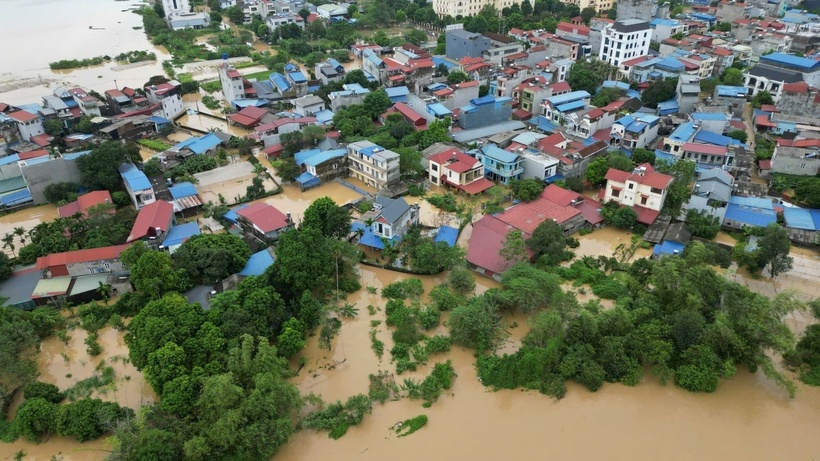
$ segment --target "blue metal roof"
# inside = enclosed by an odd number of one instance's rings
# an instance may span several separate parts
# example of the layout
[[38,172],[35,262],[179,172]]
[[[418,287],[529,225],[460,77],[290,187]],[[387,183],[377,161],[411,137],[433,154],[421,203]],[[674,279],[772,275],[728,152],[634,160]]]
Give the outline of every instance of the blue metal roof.
[[669,164],[673,164],[679,159],[675,155],[665,152],[664,152],[659,149],[655,150],[656,161],[663,161]]
[[326,124],[330,123],[335,115],[333,111],[325,109],[314,113],[314,117],[316,118],[318,123],[322,124]]
[[709,22],[717,21],[717,17],[712,15],[705,14],[699,13],[691,13],[690,16],[696,19]]
[[334,149],[318,153],[309,157],[304,160],[304,163],[309,166],[316,166],[331,159],[336,158],[342,158],[346,156],[346,149]]
[[558,128],[543,116],[539,115],[539,116],[535,118],[528,121],[528,123],[535,126],[539,129],[546,132],[553,132]]
[[0,166],[5,165],[6,165],[19,161],[20,159],[18,154],[14,154],[1,158],[0,159]]
[[695,133],[696,129],[693,122],[687,122],[678,126],[672,133],[669,137],[674,141],[683,142],[688,142],[692,137]]
[[725,147],[731,144],[733,139],[728,137],[705,130],[701,130],[695,135],[694,140],[702,143]]
[[124,181],[128,184],[132,191],[152,189],[151,183],[143,172],[138,169],[135,164],[127,163],[123,163],[119,168],[120,173]]
[[661,60],[654,65],[657,67],[668,69],[674,71],[681,71],[685,68],[684,64],[674,58],[668,57]]
[[555,106],[583,99],[589,98],[591,95],[586,91],[580,90],[582,91],[574,91],[566,94],[550,97],[546,99],[554,106]]
[[493,96],[488,94],[482,97],[475,98],[470,100],[470,103],[475,106],[477,106],[493,104],[496,102],[496,98]]
[[378,145],[374,145],[372,146],[365,147],[360,150],[360,152],[364,155],[369,157],[373,157],[371,156],[376,153],[385,151],[386,149]]
[[300,71],[296,71],[294,72],[289,72],[288,75],[291,81],[292,81],[296,84],[303,83],[307,83],[307,79],[304,74]]
[[319,184],[322,180],[320,178],[308,172],[304,172],[294,179],[303,186],[311,186],[315,184]]
[[738,205],[733,203],[729,203],[725,215],[725,220],[730,220],[749,225],[764,227],[772,223],[776,222],[776,215],[774,211],[769,209],[769,210]]
[[375,52],[374,52],[370,49],[366,49],[363,53],[363,57],[375,65],[380,68],[383,66],[383,60],[378,57]]
[[568,112],[584,108],[586,104],[583,100],[578,100],[580,101],[576,101],[563,104],[557,106],[556,109],[561,112]]
[[[362,236],[357,243],[377,249],[382,250],[384,249],[384,244],[381,237],[374,234],[371,227],[366,227]],[[395,245],[397,243],[401,240],[399,236],[395,236],[391,239],[387,239]]]
[[300,165],[304,164],[306,160],[312,156],[320,153],[322,151],[318,148],[313,148],[315,149],[305,150],[301,151],[294,154],[294,159],[297,165]]
[[682,254],[685,248],[685,245],[681,243],[668,241],[664,241],[660,244],[655,245],[653,252],[653,256],[660,256],[667,255]]
[[283,75],[279,73],[272,73],[269,78],[272,83],[279,91],[283,92],[289,90],[291,86],[287,81]]
[[746,87],[740,86],[717,85],[716,88],[718,96],[727,97],[746,97],[748,91]]
[[199,138],[194,138],[194,142],[193,142],[186,146],[189,149],[198,155],[202,154],[215,147],[221,143],[221,139],[211,132]]
[[32,196],[31,192],[27,189],[23,189],[14,192],[10,194],[0,197],[0,203],[5,206],[11,206],[21,204],[27,202],[32,201]]
[[729,201],[732,204],[743,206],[751,208],[758,208],[768,210],[774,210],[774,206],[771,200],[766,198],[752,197],[736,196],[732,196]]
[[786,227],[798,229],[817,231],[818,229],[818,224],[814,220],[811,211],[813,210],[791,207],[785,207],[783,212],[786,223]]
[[665,115],[677,113],[679,110],[679,105],[676,99],[672,99],[667,101],[659,103],[657,107],[658,111],[660,115]]
[[64,154],[62,155],[64,159],[69,160],[75,160],[80,157],[88,154],[92,151],[90,150],[86,150],[86,151]]
[[440,103],[431,103],[433,104],[428,104],[427,108],[433,115],[438,116],[446,116],[452,114],[452,112]]
[[624,82],[611,80],[607,80],[602,83],[601,87],[604,88],[617,88],[625,91],[629,89],[629,84]]
[[239,273],[239,275],[246,276],[258,276],[263,274],[267,268],[274,264],[275,259],[267,249],[262,250],[251,255],[244,268]]
[[148,120],[156,124],[163,125],[163,124],[172,123],[167,119],[163,117],[156,116],[152,116],[148,118]]
[[328,62],[334,69],[338,69],[340,67],[344,68],[343,67],[336,59],[332,58],[328,58]]
[[268,103],[266,100],[258,99],[240,99],[232,101],[232,104],[236,106],[241,109],[242,108],[253,106],[254,107],[261,107]]
[[299,70],[299,67],[296,65],[292,63],[288,62],[284,67],[284,70],[288,72],[291,72]]
[[189,222],[171,227],[163,241],[163,245],[167,247],[178,245],[183,243],[190,238],[196,235],[200,235],[200,230],[198,224],[195,222]]
[[410,92],[407,86],[400,86],[396,87],[383,88],[389,98],[404,96],[408,95]]
[[434,239],[434,242],[444,242],[451,246],[455,246],[458,236],[458,229],[448,226],[442,226],[440,227],[436,236]]
[[677,21],[673,20],[666,19],[656,18],[649,22],[651,28],[658,27],[656,26],[661,25],[671,27],[679,26],[682,24]]
[[708,113],[696,112],[691,114],[691,116],[694,120],[709,121],[724,121],[729,120],[725,114],[717,113]]
[[820,69],[820,62],[812,59],[787,54],[778,52],[759,57],[761,61],[766,61],[771,64],[791,67],[806,71],[812,71]]
[[182,182],[168,188],[174,200],[196,195],[197,191],[195,187],[192,183],[188,182]]
[[232,223],[236,224],[238,221],[238,217],[237,212],[247,207],[249,204],[243,204],[235,207],[231,209],[223,215],[224,219]]
[[452,67],[457,67],[457,65],[447,60],[440,57],[432,57],[432,60],[435,66],[437,67],[442,64],[443,64],[449,69],[454,68]]
[[502,163],[513,163],[517,160],[518,156],[515,154],[504,150],[495,145],[494,144],[483,146],[480,150],[483,155],[490,158]]

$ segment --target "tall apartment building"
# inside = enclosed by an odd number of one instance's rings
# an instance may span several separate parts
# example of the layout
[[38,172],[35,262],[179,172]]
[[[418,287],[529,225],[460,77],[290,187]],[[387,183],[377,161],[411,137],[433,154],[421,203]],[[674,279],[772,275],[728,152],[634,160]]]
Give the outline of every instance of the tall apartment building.
[[510,7],[514,4],[520,5],[523,0],[433,0],[433,10],[441,17],[449,15],[453,17],[462,16],[476,16],[485,5],[492,5],[499,11],[506,7]]
[[648,22],[634,19],[618,20],[612,25],[604,29],[602,33],[602,42],[599,54],[599,59],[619,68],[622,62],[630,59],[648,54],[651,38],[652,31]]
[[400,180],[399,159],[399,154],[367,141],[351,142],[347,147],[347,152],[349,171],[349,176],[362,181],[367,185],[378,188],[383,188],[394,184]]
[[591,7],[595,8],[599,12],[603,13],[611,9],[615,2],[612,0],[568,0],[564,3],[576,5],[582,10],[586,8]]

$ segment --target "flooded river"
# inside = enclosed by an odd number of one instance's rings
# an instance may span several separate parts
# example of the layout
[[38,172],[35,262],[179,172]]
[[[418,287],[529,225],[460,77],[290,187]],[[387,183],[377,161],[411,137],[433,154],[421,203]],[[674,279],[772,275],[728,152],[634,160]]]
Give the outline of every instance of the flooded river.
[[[5,37],[25,37],[25,45],[12,45],[9,41],[3,51],[3,64],[0,68],[0,101],[11,104],[41,102],[41,97],[57,86],[77,85],[100,92],[114,88],[116,80],[118,86],[141,87],[151,76],[162,74],[161,61],[170,58],[166,51],[151,44],[143,31],[141,16],[125,10],[143,6],[140,2],[105,0],[62,0],[58,1],[0,0],[0,29]],[[132,50],[150,51],[156,54],[158,61],[122,66],[113,61],[99,66],[73,70],[51,71],[48,63],[64,59],[82,59],[105,55],[112,56]]]

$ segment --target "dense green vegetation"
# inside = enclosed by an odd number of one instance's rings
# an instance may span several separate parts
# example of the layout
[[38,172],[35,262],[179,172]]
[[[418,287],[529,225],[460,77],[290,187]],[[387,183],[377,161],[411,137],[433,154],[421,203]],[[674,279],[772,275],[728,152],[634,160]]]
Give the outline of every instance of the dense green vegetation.
[[118,54],[114,59],[121,63],[133,63],[145,61],[151,61],[156,60],[156,56],[153,52],[138,50],[134,50],[127,52]]
[[[560,398],[566,392],[565,381],[575,380],[594,392],[606,382],[619,382],[629,385],[640,383],[646,366],[663,382],[672,380],[679,386],[694,392],[714,392],[721,380],[730,378],[741,365],[752,371],[759,369],[794,396],[795,385],[776,369],[768,352],[789,353],[795,338],[779,318],[799,305],[791,294],[782,294],[770,300],[720,276],[709,266],[708,250],[698,241],[689,246],[682,257],[666,257],[657,262],[639,260],[631,265],[617,264],[618,271],[607,275],[600,260],[585,258],[572,264],[571,269],[512,269],[514,274],[505,273],[505,279],[512,277],[520,283],[532,284],[541,279],[542,301],[528,311],[537,314],[521,349],[513,355],[481,355],[478,361],[479,374],[484,384],[496,388],[530,388]],[[487,293],[467,311],[472,316],[467,322],[450,316],[451,334],[455,341],[478,350],[492,350],[501,334],[499,314],[508,285],[504,283],[499,293]],[[561,290],[555,276],[592,284],[597,295],[617,300],[614,309],[602,310],[595,301],[582,305]],[[524,304],[515,303],[510,305],[519,310]],[[509,294],[523,296],[518,289]],[[551,286],[545,284],[551,278]]]
[[61,70],[100,65],[110,60],[110,57],[104,56],[92,57],[94,58],[62,60],[49,63],[49,67],[53,70]]

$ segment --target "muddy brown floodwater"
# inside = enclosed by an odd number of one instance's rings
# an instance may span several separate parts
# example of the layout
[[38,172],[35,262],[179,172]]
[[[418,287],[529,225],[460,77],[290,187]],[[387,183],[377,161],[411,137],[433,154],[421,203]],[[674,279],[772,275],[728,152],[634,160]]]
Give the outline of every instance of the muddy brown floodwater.
[[[273,459],[280,461],[312,459],[357,460],[408,460],[431,459],[480,460],[555,458],[565,460],[609,459],[720,460],[814,459],[820,447],[815,428],[820,419],[820,391],[798,384],[800,392],[794,401],[764,377],[741,369],[733,379],[723,382],[715,394],[692,394],[667,383],[665,387],[650,375],[637,387],[607,384],[595,394],[570,382],[566,397],[558,402],[535,392],[513,391],[490,392],[477,381],[472,352],[455,347],[447,357],[452,360],[458,376],[451,393],[443,396],[429,409],[422,408],[419,401],[404,400],[375,405],[372,414],[338,441],[330,440],[325,433],[309,431],[298,432]],[[303,393],[311,392],[322,395],[326,401],[343,400],[352,395],[368,392],[368,375],[382,369],[392,369],[387,351],[380,361],[369,347],[370,319],[384,320],[383,311],[370,317],[366,305],[384,305],[380,296],[363,290],[350,298],[360,310],[357,318],[346,321],[330,352],[318,348],[317,337],[310,338],[306,353],[308,364],[294,381]],[[428,425],[408,438],[397,438],[390,429],[393,424],[423,413],[429,417]],[[362,285],[380,287],[407,276],[362,267]],[[518,324],[503,351],[511,352],[527,329],[525,318],[511,318]],[[396,378],[400,382],[406,377],[418,379],[428,374],[432,364]],[[392,342],[382,323],[378,335],[389,352]],[[442,281],[444,277],[423,277],[426,290]],[[478,278],[479,292],[497,284],[486,279]]]

